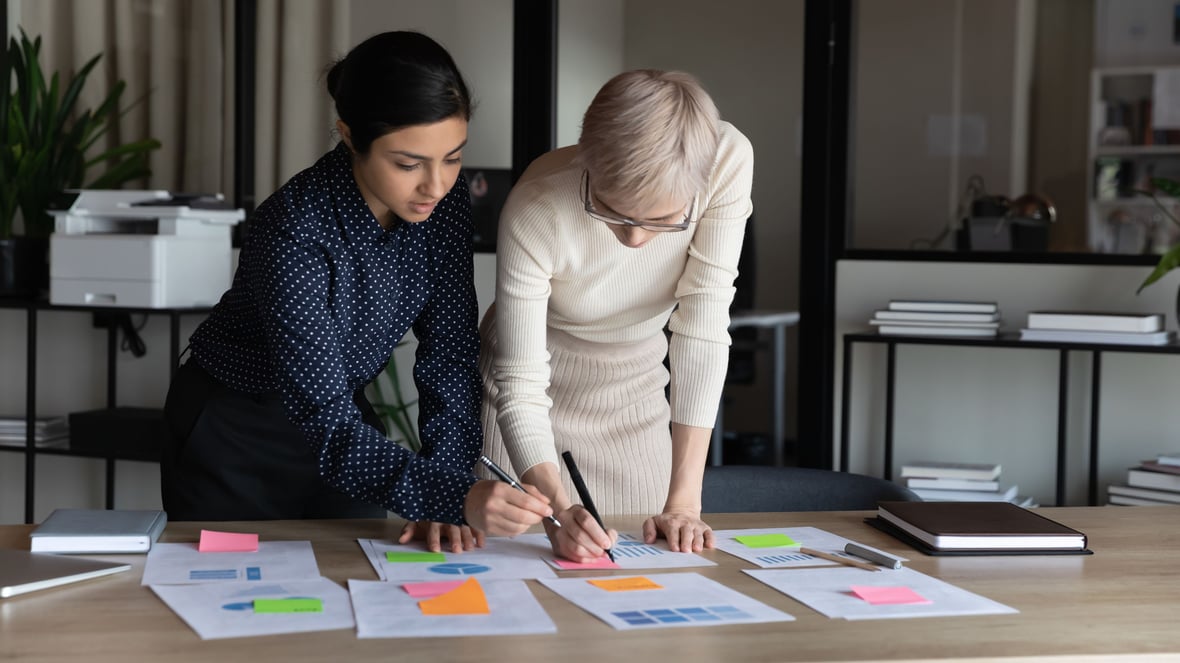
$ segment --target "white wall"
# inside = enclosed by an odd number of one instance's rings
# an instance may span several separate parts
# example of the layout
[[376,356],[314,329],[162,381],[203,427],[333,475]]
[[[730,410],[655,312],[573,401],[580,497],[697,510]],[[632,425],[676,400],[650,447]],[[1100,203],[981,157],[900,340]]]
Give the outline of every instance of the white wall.
[[352,45],[374,34],[391,30],[416,30],[428,35],[447,48],[461,71],[476,102],[476,108],[469,130],[469,141],[463,155],[465,166],[480,168],[510,168],[512,131],[512,72],[513,0],[433,0],[426,2],[411,0],[352,0],[350,14]]
[[[1002,482],[1015,484],[1042,504],[1054,503],[1057,407],[1058,355],[1056,351],[901,345],[897,352],[893,477],[903,462],[922,459],[1002,463]],[[1031,309],[1166,312],[1168,328],[1176,329],[1176,297],[1180,274],[1174,273],[1135,296],[1135,289],[1151,269],[1147,267],[843,260],[837,266],[835,438],[833,465],[838,467],[843,334],[865,330],[873,311],[898,298],[997,301],[1005,330],[1019,330]],[[1100,502],[1105,503],[1105,485],[1125,482],[1127,468],[1173,446],[1180,413],[1174,405],[1180,382],[1180,356],[1105,352],[1102,364],[1100,426]],[[858,343],[854,348],[850,419],[850,470],[880,476],[883,458],[885,366],[885,346]],[[1090,355],[1071,352],[1067,431],[1069,462],[1067,500],[1072,505],[1087,503]]]
[[[714,99],[724,119],[731,122],[752,141],[755,157],[753,196],[755,218],[753,236],[746,239],[755,242],[755,305],[761,309],[798,310],[799,205],[801,168],[799,134],[802,103],[803,4],[802,0],[732,0],[722,3],[705,0],[629,0],[625,5],[625,69],[648,67],[685,70],[697,76]],[[726,390],[730,400],[725,412],[726,429],[747,432],[766,432],[770,370],[759,370],[753,388],[733,385]],[[796,374],[793,362],[788,362],[787,435],[794,438]]]
[[600,87],[614,75],[624,70],[624,0],[561,0],[558,5],[557,78],[557,114],[556,143],[558,147],[575,144],[580,134],[582,117]]
[[1180,62],[1180,46],[1173,41],[1174,9],[1176,3],[1172,0],[1096,0],[1096,18],[1094,66],[1104,67],[1166,64]]

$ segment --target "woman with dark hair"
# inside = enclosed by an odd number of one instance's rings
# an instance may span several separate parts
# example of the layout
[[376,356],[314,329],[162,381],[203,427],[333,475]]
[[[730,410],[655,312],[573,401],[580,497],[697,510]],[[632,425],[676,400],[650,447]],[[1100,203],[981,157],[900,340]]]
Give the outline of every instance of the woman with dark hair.
[[[390,509],[410,521],[400,539],[425,538],[433,551],[445,536],[455,551],[477,545],[483,534],[516,535],[552,512],[540,492],[522,493],[499,481],[478,481],[471,471],[481,450],[479,353],[469,197],[459,168],[472,108],[468,90],[450,55],[432,39],[414,32],[387,32],[367,39],[331,68],[326,85],[335,102],[340,143],[309,168],[296,175],[259,206],[250,225],[231,287],[190,339],[191,354],[170,387],[165,408],[171,439],[162,457],[163,506],[173,520],[235,520],[385,516]],[[382,371],[393,349],[410,328],[419,342],[413,374],[419,391],[422,450],[416,454],[388,439],[362,390]]]

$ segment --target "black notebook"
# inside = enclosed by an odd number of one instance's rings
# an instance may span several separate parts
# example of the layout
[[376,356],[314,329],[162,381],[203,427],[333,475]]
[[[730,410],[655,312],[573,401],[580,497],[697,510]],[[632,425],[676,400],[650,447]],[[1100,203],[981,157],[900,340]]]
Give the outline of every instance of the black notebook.
[[1089,554],[1085,534],[1025,508],[1006,502],[880,502],[877,517],[866,519],[867,523],[900,539],[923,552],[933,555],[976,554]]

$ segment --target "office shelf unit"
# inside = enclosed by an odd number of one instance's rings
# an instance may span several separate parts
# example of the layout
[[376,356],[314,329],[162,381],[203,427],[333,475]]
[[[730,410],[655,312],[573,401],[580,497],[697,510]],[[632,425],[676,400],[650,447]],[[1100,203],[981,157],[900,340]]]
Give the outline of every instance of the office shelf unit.
[[[37,361],[38,314],[43,311],[70,311],[92,313],[167,315],[170,322],[170,379],[176,368],[176,359],[180,353],[180,319],[187,315],[206,314],[212,309],[208,307],[165,308],[140,308],[97,306],[54,305],[42,300],[15,298],[0,298],[0,309],[24,310],[26,314],[26,374],[25,403],[26,439],[23,447],[0,447],[0,451],[23,452],[25,460],[25,522],[33,522],[35,490],[36,456],[41,455],[60,455],[106,459],[105,503],[107,509],[114,508],[115,461],[119,460],[158,461],[158,456],[115,450],[74,449],[71,444],[61,448],[38,448],[35,442]],[[118,330],[114,324],[107,328],[107,365],[106,408],[115,408],[117,401],[117,382],[116,359],[118,348]]]
[[[1171,81],[1180,81],[1180,66],[1098,67],[1091,72],[1091,122],[1088,144],[1088,163],[1091,170],[1087,183],[1088,233],[1091,250],[1112,253],[1139,253],[1159,251],[1173,243],[1172,228],[1153,199],[1135,191],[1149,189],[1151,177],[1180,178],[1180,131],[1175,128],[1176,92],[1159,99],[1156,92],[1168,90]],[[1168,199],[1164,203],[1176,211],[1177,201]]]
[[1091,352],[1092,366],[1090,397],[1088,480],[1088,504],[1095,507],[1098,503],[1099,417],[1101,390],[1101,359],[1104,352],[1168,354],[1180,354],[1180,344],[1152,346],[1081,343],[1021,341],[1016,333],[1002,334],[994,338],[900,336],[863,332],[844,335],[843,346],[840,458],[840,470],[849,471],[849,405],[854,345],[859,343],[887,345],[884,435],[884,478],[892,480],[896,361],[896,347],[901,344],[920,345],[963,346],[1051,351],[1059,352],[1055,502],[1059,506],[1064,505],[1066,494],[1066,424],[1069,377],[1069,352]]

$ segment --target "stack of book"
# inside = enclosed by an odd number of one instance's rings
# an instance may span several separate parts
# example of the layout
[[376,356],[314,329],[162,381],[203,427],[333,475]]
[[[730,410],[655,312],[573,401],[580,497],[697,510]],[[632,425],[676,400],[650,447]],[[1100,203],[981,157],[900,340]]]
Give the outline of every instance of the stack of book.
[[1000,325],[1000,316],[996,303],[989,302],[913,300],[891,300],[886,310],[877,310],[869,323],[877,327],[879,334],[984,337],[995,337]]
[[1066,342],[1138,345],[1165,345],[1175,340],[1175,332],[1165,330],[1164,315],[1159,313],[1077,312],[1071,311],[1035,311],[1029,313],[1027,328],[1021,330],[1021,340],[1033,341]]
[[1180,450],[1179,452],[1160,454],[1155,461],[1144,461],[1137,467],[1128,470],[1127,486],[1113,485],[1108,486],[1108,503],[1116,505],[1173,505],[1180,504]]
[[[68,447],[69,437],[68,421],[66,417],[36,418],[34,425],[34,443],[39,448]],[[21,447],[26,446],[26,419],[22,417],[0,417],[0,446]]]
[[906,486],[925,501],[979,502],[983,501],[1008,502],[1024,506],[1036,506],[1031,498],[1018,495],[1018,485],[1002,487],[999,479],[1001,468],[999,464],[978,463],[927,462],[911,462],[902,466],[901,474]]

